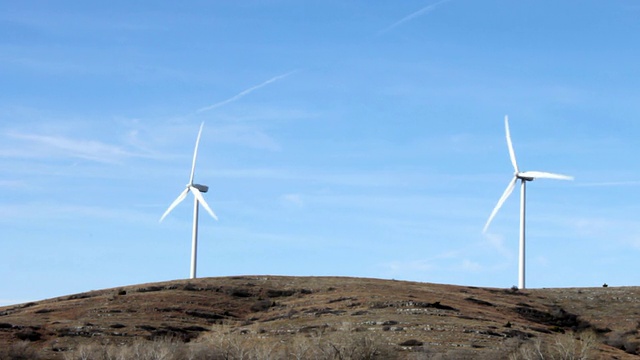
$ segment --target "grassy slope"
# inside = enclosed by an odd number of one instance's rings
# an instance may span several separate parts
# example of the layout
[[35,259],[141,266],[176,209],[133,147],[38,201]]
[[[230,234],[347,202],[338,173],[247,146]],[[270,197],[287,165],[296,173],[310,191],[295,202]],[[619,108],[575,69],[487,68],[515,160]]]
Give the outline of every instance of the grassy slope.
[[[413,339],[424,343],[424,347],[443,354],[457,348],[472,351],[480,356],[489,352],[514,346],[518,339],[550,338],[563,331],[588,328],[598,331],[602,341],[616,337],[632,342],[637,341],[640,316],[640,287],[620,288],[542,289],[519,291],[361,278],[311,277],[244,276],[175,281],[95,291],[9,307],[0,307],[0,348],[27,338],[49,358],[62,358],[62,353],[83,343],[93,342],[128,343],[137,338],[151,339],[172,336],[194,342],[212,331],[244,331],[280,338],[296,334],[328,331],[361,332],[376,333],[405,355],[419,347],[398,346],[403,342]],[[597,353],[603,358],[638,358],[613,347],[601,344]]]

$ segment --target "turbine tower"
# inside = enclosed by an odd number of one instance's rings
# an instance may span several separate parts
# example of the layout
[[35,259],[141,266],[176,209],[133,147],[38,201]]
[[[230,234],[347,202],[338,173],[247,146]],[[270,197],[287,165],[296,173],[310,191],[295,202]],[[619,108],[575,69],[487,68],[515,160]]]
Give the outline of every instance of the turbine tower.
[[181,202],[185,199],[188,193],[192,191],[194,198],[193,223],[192,242],[190,278],[192,279],[196,278],[197,256],[198,217],[199,205],[200,203],[210,215],[216,220],[219,220],[206,202],[202,194],[208,192],[208,186],[199,184],[193,184],[198,148],[204,122],[203,122],[200,127],[197,138],[192,162],[192,166],[189,181],[186,187],[172,203],[164,213],[160,219],[160,222]]
[[512,193],[519,179],[521,183],[520,223],[519,252],[519,268],[518,289],[525,289],[525,223],[526,201],[526,183],[534,180],[540,178],[563,180],[573,180],[572,176],[558,174],[546,172],[534,171],[529,171],[521,172],[517,164],[516,158],[511,139],[509,127],[508,116],[505,116],[505,122],[506,138],[511,162],[514,168],[514,177],[510,182],[490,215],[488,220],[484,227],[483,232],[486,232],[493,219],[506,200]]

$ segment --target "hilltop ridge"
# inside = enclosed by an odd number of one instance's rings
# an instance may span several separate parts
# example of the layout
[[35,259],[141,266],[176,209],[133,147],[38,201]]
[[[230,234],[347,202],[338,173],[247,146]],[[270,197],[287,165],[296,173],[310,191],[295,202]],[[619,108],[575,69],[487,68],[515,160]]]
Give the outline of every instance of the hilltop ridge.
[[370,334],[394,352],[394,358],[416,358],[420,354],[439,354],[450,357],[487,358],[501,354],[505,356],[522,345],[537,340],[548,342],[563,334],[593,333],[597,338],[593,358],[628,359],[637,358],[640,340],[640,287],[543,289],[526,290],[486,288],[363,278],[334,277],[236,276],[172,281],[128,286],[82,293],[18,305],[0,307],[0,348],[6,349],[24,340],[44,359],[59,359],[86,343],[125,345],[140,339],[147,341],[170,338],[176,341],[192,343],[203,342],[213,333],[244,335],[255,334],[283,342],[295,336],[320,336],[324,334]]

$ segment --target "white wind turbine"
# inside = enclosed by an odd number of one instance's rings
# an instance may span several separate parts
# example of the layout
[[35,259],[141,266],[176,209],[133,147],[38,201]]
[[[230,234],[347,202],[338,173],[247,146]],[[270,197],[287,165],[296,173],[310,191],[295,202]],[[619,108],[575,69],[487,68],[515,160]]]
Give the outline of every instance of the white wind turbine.
[[198,212],[200,203],[215,220],[219,220],[206,202],[202,194],[208,192],[208,186],[194,183],[193,184],[198,147],[204,123],[204,121],[200,127],[195,146],[190,177],[185,189],[180,194],[171,204],[160,219],[160,222],[181,202],[185,199],[188,193],[192,192],[194,196],[193,225],[192,242],[191,263],[190,278],[196,278],[197,248],[198,222]]
[[483,232],[486,232],[491,222],[508,197],[510,196],[514,189],[518,180],[521,181],[520,228],[519,251],[519,278],[518,289],[525,289],[525,215],[526,193],[526,182],[534,180],[538,178],[542,178],[562,180],[573,180],[572,176],[536,171],[530,171],[520,172],[516,160],[515,154],[512,143],[509,128],[508,117],[505,115],[505,121],[506,137],[510,158],[515,171],[513,179],[509,183],[506,189],[497,203],[484,227]]

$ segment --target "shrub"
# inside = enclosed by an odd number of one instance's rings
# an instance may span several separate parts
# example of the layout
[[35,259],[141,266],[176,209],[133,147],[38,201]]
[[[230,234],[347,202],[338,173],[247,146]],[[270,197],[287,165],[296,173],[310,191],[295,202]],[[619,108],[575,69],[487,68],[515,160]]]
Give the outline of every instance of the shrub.
[[165,339],[152,341],[138,340],[131,344],[122,346],[97,344],[83,345],[65,354],[65,360],[125,360],[129,359],[148,360],[254,360],[305,359],[328,360],[338,359],[345,360],[388,360],[397,358],[394,348],[377,335],[352,331],[327,331],[310,334],[296,334],[286,340],[279,341],[251,331],[235,332],[229,331],[223,327],[207,334],[197,341],[189,343],[184,343],[170,339]]
[[552,341],[543,342],[539,337],[533,340],[522,344],[518,349],[509,356],[509,360],[586,360],[594,358],[594,351],[597,345],[597,337],[595,333],[591,331],[586,331],[577,335],[573,333],[560,334],[549,339]]
[[23,341],[12,344],[8,348],[0,349],[0,360],[36,360],[40,359],[39,354],[34,350],[29,341]]
[[129,345],[118,346],[110,344],[85,344],[81,345],[75,350],[65,354],[65,360],[126,360],[130,359],[145,360],[177,360],[185,359],[186,349],[183,343],[170,340],[158,340],[152,341],[138,340]]

